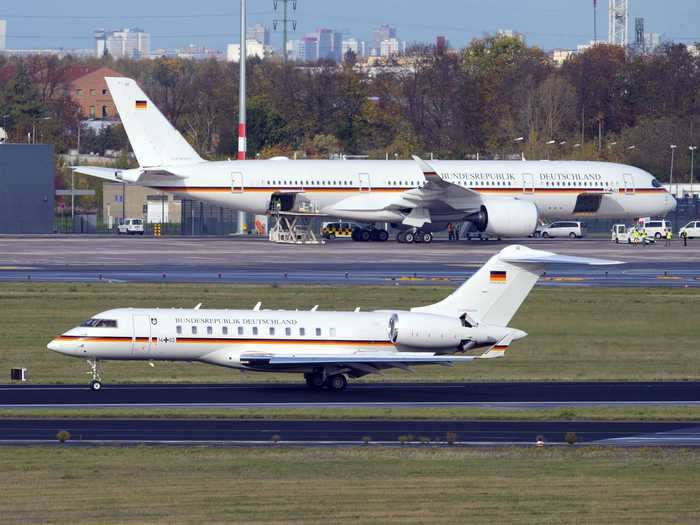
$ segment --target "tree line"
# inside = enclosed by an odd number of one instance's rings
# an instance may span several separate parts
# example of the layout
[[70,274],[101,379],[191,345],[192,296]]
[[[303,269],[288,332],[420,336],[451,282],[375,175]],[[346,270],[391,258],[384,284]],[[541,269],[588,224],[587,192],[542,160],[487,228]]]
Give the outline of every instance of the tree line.
[[[367,155],[371,158],[409,158],[411,154],[432,155],[439,158],[506,158],[607,160],[632,164],[652,172],[663,181],[668,179],[671,143],[677,145],[675,180],[687,180],[690,160],[687,146],[697,144],[700,109],[700,58],[692,56],[683,44],[665,44],[649,55],[634,55],[617,46],[598,45],[572,56],[558,68],[543,50],[508,36],[484,36],[460,51],[441,52],[430,46],[416,46],[372,75],[362,71],[351,57],[342,64],[325,63],[299,64],[251,59],[248,65],[248,156],[300,155],[317,159],[335,154]],[[166,58],[146,61],[42,57],[0,59],[0,73],[11,65],[13,75],[0,75],[0,115],[13,140],[23,141],[32,128],[40,131],[43,141],[53,143],[59,153],[75,147],[80,108],[69,97],[61,72],[74,65],[105,65],[136,79],[163,112],[206,159],[234,158],[236,153],[238,66],[232,63]],[[113,127],[107,136],[86,132],[81,150],[88,152],[129,147],[121,127]]]

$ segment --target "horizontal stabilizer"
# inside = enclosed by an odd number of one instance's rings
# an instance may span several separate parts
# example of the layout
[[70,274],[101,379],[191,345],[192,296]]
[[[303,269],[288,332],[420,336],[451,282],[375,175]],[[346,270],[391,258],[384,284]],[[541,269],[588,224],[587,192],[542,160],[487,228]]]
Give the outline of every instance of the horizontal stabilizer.
[[504,248],[498,256],[501,261],[516,264],[555,265],[561,265],[565,264],[574,265],[587,265],[598,266],[624,264],[620,261],[562,255],[550,252],[539,250],[535,250],[522,246],[515,245]]
[[72,170],[77,173],[115,182],[123,182],[118,176],[122,170],[111,168],[88,166],[71,166]]

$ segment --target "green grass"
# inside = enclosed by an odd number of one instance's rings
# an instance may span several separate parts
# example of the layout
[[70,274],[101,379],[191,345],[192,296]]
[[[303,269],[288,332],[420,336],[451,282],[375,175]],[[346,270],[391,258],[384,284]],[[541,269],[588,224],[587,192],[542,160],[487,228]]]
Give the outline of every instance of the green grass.
[[[367,381],[604,380],[677,380],[700,379],[700,324],[695,321],[700,303],[700,289],[656,289],[536,288],[510,325],[528,331],[529,337],[514,344],[505,359],[484,361],[452,367],[418,367],[415,375],[397,371],[387,373],[386,377],[368,376]],[[0,370],[5,375],[12,366],[27,367],[32,382],[74,383],[88,381],[86,363],[45,350],[45,346],[52,338],[98,312],[115,307],[191,307],[201,301],[205,307],[250,308],[260,299],[267,308],[308,308],[319,303],[322,309],[371,309],[429,304],[450,293],[449,287],[350,287],[206,285],[34,284],[0,284]],[[152,369],[146,362],[106,364],[106,382],[195,381],[233,382],[299,380],[295,375],[246,374],[206,365],[158,363]]]
[[331,407],[322,409],[316,408],[270,408],[238,409],[216,408],[95,408],[73,409],[30,409],[22,408],[0,410],[0,418],[124,418],[211,419],[246,420],[257,419],[284,420],[288,419],[319,420],[353,419],[362,420],[399,420],[403,419],[418,420],[490,420],[579,421],[700,421],[700,406],[695,405],[679,406],[643,406],[636,405],[616,407],[605,406],[585,407],[565,407],[546,409],[507,409],[462,407],[440,408],[343,408]]
[[615,449],[601,448],[489,449],[375,448],[319,449],[177,448],[155,447],[115,448],[61,447],[0,448],[0,513],[3,523],[200,523],[209,522],[277,524],[288,523],[318,524],[351,522],[355,525],[381,523],[698,523],[700,508],[697,489],[700,481],[700,451],[696,449]]

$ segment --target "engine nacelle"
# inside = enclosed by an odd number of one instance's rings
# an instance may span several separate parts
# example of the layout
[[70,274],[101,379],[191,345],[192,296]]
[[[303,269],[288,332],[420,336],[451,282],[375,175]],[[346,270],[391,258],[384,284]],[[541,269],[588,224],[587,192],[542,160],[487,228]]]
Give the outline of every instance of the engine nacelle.
[[393,315],[390,321],[391,340],[396,344],[419,348],[457,348],[464,339],[464,327],[459,319],[439,315],[412,313],[407,312]]
[[473,223],[479,232],[483,232],[492,237],[518,237],[531,235],[535,231],[538,221],[538,212],[536,207],[532,202],[511,198],[490,198],[481,207],[480,211],[468,216],[467,220]]

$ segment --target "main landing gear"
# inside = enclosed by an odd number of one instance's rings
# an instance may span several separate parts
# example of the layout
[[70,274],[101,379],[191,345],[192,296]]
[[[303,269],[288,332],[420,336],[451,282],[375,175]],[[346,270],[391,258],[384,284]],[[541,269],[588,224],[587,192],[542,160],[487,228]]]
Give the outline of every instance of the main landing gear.
[[383,229],[367,228],[354,228],[351,235],[352,240],[356,242],[385,242],[389,239],[389,235],[387,231]]
[[432,233],[419,230],[410,230],[406,231],[402,231],[398,233],[396,239],[398,243],[404,243],[408,244],[417,243],[424,243],[428,244],[432,242],[433,238]]
[[311,389],[318,390],[325,388],[335,391],[343,391],[347,386],[348,382],[346,376],[343,374],[335,374],[324,376],[323,372],[315,372],[304,375],[306,383]]
[[90,384],[91,390],[96,391],[100,391],[102,388],[102,384],[101,380],[102,370],[100,363],[96,358],[92,360],[88,359],[87,362],[89,366],[91,371],[89,372],[92,376],[92,380]]

